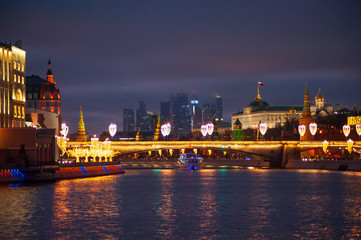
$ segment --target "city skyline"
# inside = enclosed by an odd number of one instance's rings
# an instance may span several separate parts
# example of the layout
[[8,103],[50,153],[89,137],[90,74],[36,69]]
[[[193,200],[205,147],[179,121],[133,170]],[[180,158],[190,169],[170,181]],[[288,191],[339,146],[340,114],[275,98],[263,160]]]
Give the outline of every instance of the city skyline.
[[140,2],[130,1],[101,3],[93,0],[86,4],[67,2],[41,2],[14,1],[2,4],[4,10],[1,19],[9,23],[3,27],[1,42],[21,39],[26,53],[26,77],[34,74],[44,78],[47,70],[47,63],[50,57],[53,66],[52,70],[62,96],[62,117],[70,126],[70,132],[76,132],[79,116],[79,107],[83,106],[85,126],[88,133],[105,131],[111,122],[122,123],[122,110],[127,107],[135,109],[137,102],[146,101],[148,110],[158,113],[161,101],[167,101],[169,94],[182,90],[196,93],[201,105],[212,102],[217,94],[223,97],[223,115],[226,121],[255,98],[257,81],[265,82],[261,94],[263,99],[271,105],[302,105],[304,86],[308,82],[312,100],[320,87],[328,103],[346,105],[350,108],[361,105],[359,94],[361,87],[361,49],[359,43],[361,39],[361,3],[357,1],[340,2],[320,1],[316,3],[312,1],[294,2],[283,1],[267,2],[227,2],[223,4],[216,2]]

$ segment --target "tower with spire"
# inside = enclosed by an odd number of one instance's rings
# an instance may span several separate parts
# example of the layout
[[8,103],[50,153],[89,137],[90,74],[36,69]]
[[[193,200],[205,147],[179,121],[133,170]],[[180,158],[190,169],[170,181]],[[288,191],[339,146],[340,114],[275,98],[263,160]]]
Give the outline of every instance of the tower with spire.
[[87,135],[85,130],[85,126],[84,122],[83,117],[82,107],[80,107],[80,115],[79,119],[78,130],[75,138],[77,142],[82,142],[87,141]]
[[306,129],[304,136],[300,136],[300,140],[308,141],[312,141],[313,139],[313,137],[310,132],[309,128],[309,124],[315,121],[312,119],[310,108],[309,93],[308,89],[308,85],[306,82],[306,87],[304,96],[304,100],[303,109],[302,118],[299,119],[299,125],[303,125],[307,128]]

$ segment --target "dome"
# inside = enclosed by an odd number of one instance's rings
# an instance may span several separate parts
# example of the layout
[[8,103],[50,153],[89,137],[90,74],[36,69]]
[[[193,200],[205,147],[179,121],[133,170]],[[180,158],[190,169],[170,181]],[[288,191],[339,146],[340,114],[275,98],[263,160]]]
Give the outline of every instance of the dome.
[[262,100],[256,100],[251,102],[250,102],[249,106],[254,107],[265,107],[270,105],[266,102]]

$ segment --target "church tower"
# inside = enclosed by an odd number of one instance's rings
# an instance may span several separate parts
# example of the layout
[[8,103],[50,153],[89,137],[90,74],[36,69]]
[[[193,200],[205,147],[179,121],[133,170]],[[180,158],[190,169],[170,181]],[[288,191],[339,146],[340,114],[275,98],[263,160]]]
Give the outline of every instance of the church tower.
[[80,115],[78,127],[78,131],[76,135],[76,141],[79,142],[83,142],[87,141],[87,137],[85,129],[85,127],[83,119],[82,107],[80,107]]
[[314,121],[311,115],[310,106],[309,95],[308,86],[306,82],[306,87],[304,97],[304,101],[302,117],[303,118],[299,119],[299,125],[304,125],[306,129],[304,136],[300,136],[300,140],[308,141],[312,141],[313,139],[313,137],[310,132],[309,125],[309,124],[314,122]]
[[315,98],[316,112],[317,112],[322,109],[324,108],[325,103],[325,99],[321,92],[321,91],[320,87],[319,90]]

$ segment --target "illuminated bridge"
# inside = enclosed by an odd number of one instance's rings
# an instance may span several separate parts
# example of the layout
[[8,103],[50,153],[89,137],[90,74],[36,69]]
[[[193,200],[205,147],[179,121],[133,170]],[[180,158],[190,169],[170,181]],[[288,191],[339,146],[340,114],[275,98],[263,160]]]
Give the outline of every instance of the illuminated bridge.
[[[321,153],[323,150],[349,152],[355,154],[360,158],[361,142],[331,141],[327,143],[319,141],[114,141],[112,142],[107,142],[107,151],[111,151],[111,156],[123,156],[153,152],[159,152],[159,156],[166,153],[172,155],[177,153],[193,151],[199,153],[217,151],[227,154],[236,153],[246,156],[250,156],[260,158],[270,162],[270,167],[283,167],[289,161],[296,161],[301,160],[301,153],[310,150],[317,150]],[[83,149],[90,149],[93,143],[91,142],[67,142],[67,151],[72,152]],[[101,160],[104,153],[93,151],[92,154],[76,156],[77,160],[83,157],[92,157]]]

